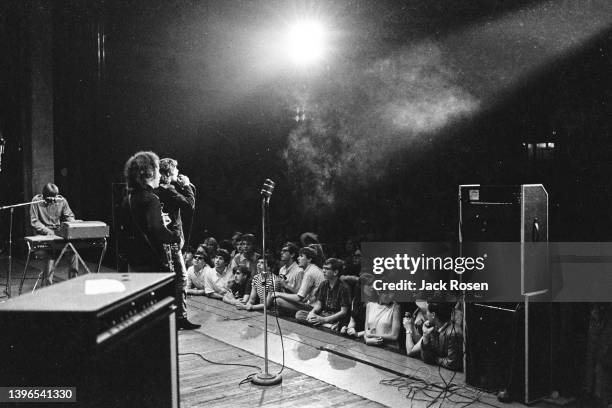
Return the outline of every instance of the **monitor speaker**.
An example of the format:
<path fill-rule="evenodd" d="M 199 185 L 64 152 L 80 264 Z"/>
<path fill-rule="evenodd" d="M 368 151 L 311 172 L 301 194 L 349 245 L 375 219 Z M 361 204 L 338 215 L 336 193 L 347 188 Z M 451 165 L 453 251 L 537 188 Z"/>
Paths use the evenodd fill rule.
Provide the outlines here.
<path fill-rule="evenodd" d="M 486 242 L 521 243 L 520 261 L 517 265 L 517 274 L 521 274 L 521 287 L 525 302 L 515 303 L 466 303 L 465 308 L 464 330 L 465 338 L 465 365 L 466 382 L 470 385 L 485 389 L 492 392 L 507 391 L 513 399 L 526 403 L 532 403 L 548 395 L 550 390 L 551 364 L 551 308 L 549 303 L 535 302 L 547 294 L 550 285 L 546 257 L 541 257 L 539 252 L 548 241 L 548 197 L 543 185 L 492 186 L 460 185 L 459 190 L 459 235 L 461 243 Z"/>

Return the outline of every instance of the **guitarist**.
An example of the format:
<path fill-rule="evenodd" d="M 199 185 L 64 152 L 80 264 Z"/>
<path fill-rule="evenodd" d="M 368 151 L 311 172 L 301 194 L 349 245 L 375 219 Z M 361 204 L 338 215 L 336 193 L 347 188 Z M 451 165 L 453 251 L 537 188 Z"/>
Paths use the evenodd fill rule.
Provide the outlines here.
<path fill-rule="evenodd" d="M 151 272 L 168 271 L 169 269 L 163 246 L 165 244 L 179 243 L 181 239 L 180 231 L 167 229 L 163 221 L 160 200 L 152 191 L 159 186 L 160 177 L 159 166 L 159 158 L 155 153 L 148 151 L 142 151 L 129 158 L 125 165 L 124 171 L 128 189 L 127 194 L 122 203 L 120 215 L 121 220 L 120 233 L 120 239 L 125 258 L 127 259 L 129 272 Z M 178 328 L 193 328 L 190 323 L 179 315 Z"/>

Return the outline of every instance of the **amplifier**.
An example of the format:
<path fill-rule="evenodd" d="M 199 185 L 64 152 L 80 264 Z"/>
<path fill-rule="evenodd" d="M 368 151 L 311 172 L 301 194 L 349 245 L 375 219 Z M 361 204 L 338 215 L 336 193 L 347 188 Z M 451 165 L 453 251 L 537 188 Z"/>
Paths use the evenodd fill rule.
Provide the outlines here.
<path fill-rule="evenodd" d="M 177 343 L 174 296 L 174 274 L 146 273 L 126 274 L 100 273 L 85 275 L 12 299 L 0 305 L 0 325 L 4 333 L 0 337 L 0 385 L 14 387 L 75 387 L 76 403 L 53 402 L 54 407 L 179 407 Z"/>
<path fill-rule="evenodd" d="M 109 236 L 109 226 L 103 222 L 97 221 L 74 221 L 70 222 L 62 222 L 59 229 L 56 231 L 56 235 L 69 240 L 76 239 L 105 238 Z"/>
<path fill-rule="evenodd" d="M 526 184 L 510 186 L 459 185 L 459 235 L 461 243 L 478 242 L 510 242 L 521 243 L 516 255 L 516 275 L 520 277 L 520 289 L 525 296 L 522 303 L 474 303 L 465 305 L 464 320 L 466 383 L 490 391 L 508 391 L 513 399 L 529 405 L 548 395 L 550 388 L 551 366 L 551 305 L 540 301 L 550 289 L 550 277 L 546 253 L 542 254 L 541 247 L 534 243 L 548 243 L 548 194 L 542 184 Z M 468 255 L 463 248 L 470 247 L 462 245 L 462 256 Z M 497 265 L 488 263 L 487 267 L 497 267 Z"/>

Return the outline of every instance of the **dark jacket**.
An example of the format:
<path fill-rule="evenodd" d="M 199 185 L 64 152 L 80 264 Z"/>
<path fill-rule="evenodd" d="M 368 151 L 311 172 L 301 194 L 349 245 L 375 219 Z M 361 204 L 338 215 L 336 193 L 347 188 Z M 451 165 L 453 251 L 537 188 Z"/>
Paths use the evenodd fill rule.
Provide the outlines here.
<path fill-rule="evenodd" d="M 193 188 L 190 186 L 176 186 L 172 185 L 162 186 L 161 185 L 153 191 L 159 198 L 160 201 L 163 205 L 162 210 L 164 213 L 168 213 L 171 223 L 168 227 L 172 230 L 176 230 L 180 232 L 181 239 L 185 239 L 181 214 L 191 214 L 195 207 L 195 197 Z"/>
<path fill-rule="evenodd" d="M 143 188 L 132 189 L 125 198 L 122 204 L 120 216 L 121 223 L 120 236 L 122 251 L 132 269 L 143 271 L 150 269 L 150 273 L 164 270 L 165 259 L 162 244 L 167 243 L 175 243 L 180 241 L 179 231 L 172 231 L 166 228 L 163 223 L 159 198 L 153 193 L 151 187 L 147 186 Z"/>

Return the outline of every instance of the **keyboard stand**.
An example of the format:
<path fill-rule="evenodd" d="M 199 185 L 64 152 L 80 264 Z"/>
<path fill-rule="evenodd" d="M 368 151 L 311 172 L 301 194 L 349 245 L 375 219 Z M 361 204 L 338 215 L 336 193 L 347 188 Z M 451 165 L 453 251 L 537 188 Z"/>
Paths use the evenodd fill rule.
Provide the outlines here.
<path fill-rule="evenodd" d="M 80 263 L 84 268 L 88 274 L 92 272 L 87 265 L 78 252 L 76 248 L 71 241 L 65 240 L 56 240 L 55 242 L 59 244 L 64 243 L 59 256 L 53 263 L 52 270 L 54 271 L 69 248 L 71 249 L 77 259 L 77 265 Z M 31 256 L 32 253 L 40 250 L 51 249 L 53 248 L 46 248 L 31 244 L 33 243 L 26 239 L 26 243 L 28 248 L 28 253 L 19 289 L 19 294 L 21 294 Z M 37 287 L 39 282 L 41 282 L 41 286 L 46 286 L 47 277 L 46 274 L 46 267 L 43 267 L 37 278 L 32 290 L 33 293 Z M 97 266 L 96 273 L 100 272 L 102 262 L 107 249 L 107 242 L 106 238 L 99 238 L 103 241 L 102 249 Z"/>

